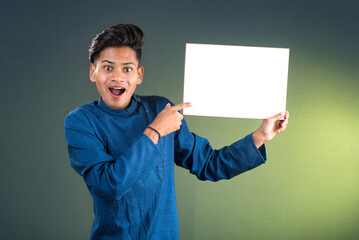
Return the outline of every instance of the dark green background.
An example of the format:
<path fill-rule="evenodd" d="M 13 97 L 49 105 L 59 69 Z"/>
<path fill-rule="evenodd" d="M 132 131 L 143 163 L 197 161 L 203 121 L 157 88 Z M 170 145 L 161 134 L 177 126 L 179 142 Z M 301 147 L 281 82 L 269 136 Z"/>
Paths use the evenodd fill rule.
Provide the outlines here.
<path fill-rule="evenodd" d="M 358 44 L 359 2 L 355 0 L 329 1 L 272 0 L 252 1 L 184 1 L 7 1 L 0 6 L 1 42 L 0 48 L 1 106 L 0 223 L 0 239 L 89 239 L 93 216 L 91 198 L 82 179 L 70 168 L 63 130 L 63 120 L 70 110 L 98 98 L 95 87 L 88 79 L 88 47 L 93 36 L 108 26 L 118 23 L 135 23 L 144 30 L 147 39 L 142 53 L 146 77 L 136 93 L 162 95 L 177 103 L 182 102 L 185 42 L 291 48 L 287 101 L 287 107 L 291 114 L 290 123 L 286 132 L 267 144 L 268 162 L 257 169 L 231 180 L 215 183 L 198 181 L 184 169 L 175 168 L 179 221 L 180 239 L 357 239 L 359 215 L 359 150 L 358 146 L 359 90 Z M 215 148 L 227 145 L 253 131 L 259 126 L 260 120 L 199 117 L 185 117 L 191 130 L 208 139 Z"/>

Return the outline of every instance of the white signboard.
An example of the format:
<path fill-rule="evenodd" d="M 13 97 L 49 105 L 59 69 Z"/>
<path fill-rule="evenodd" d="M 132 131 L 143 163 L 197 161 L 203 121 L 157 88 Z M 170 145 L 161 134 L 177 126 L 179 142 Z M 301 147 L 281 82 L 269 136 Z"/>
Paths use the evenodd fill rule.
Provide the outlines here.
<path fill-rule="evenodd" d="M 186 43 L 184 89 L 184 102 L 191 102 L 193 106 L 182 110 L 185 115 L 211 116 L 220 117 L 247 118 L 264 119 L 286 110 L 286 99 L 289 56 L 289 48 L 277 48 L 255 47 L 200 44 L 192 44 Z"/>

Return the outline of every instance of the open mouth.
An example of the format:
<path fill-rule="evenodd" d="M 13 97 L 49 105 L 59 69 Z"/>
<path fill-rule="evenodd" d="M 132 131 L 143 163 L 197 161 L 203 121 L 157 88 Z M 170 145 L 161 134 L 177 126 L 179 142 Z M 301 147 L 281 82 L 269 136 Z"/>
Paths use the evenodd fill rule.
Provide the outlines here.
<path fill-rule="evenodd" d="M 109 90 L 112 94 L 112 95 L 116 96 L 120 96 L 124 93 L 126 89 L 119 87 L 110 87 Z"/>

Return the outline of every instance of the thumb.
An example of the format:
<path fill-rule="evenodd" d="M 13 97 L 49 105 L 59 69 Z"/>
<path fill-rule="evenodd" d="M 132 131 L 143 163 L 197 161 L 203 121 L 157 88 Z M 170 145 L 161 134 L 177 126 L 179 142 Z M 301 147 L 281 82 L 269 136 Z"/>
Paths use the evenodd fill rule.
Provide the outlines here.
<path fill-rule="evenodd" d="M 276 121 L 284 118 L 285 114 L 285 112 L 280 112 L 282 113 L 279 113 L 269 118 L 269 120 L 271 120 Z"/>
<path fill-rule="evenodd" d="M 168 108 L 172 106 L 170 105 L 172 104 L 168 103 L 165 108 Z"/>

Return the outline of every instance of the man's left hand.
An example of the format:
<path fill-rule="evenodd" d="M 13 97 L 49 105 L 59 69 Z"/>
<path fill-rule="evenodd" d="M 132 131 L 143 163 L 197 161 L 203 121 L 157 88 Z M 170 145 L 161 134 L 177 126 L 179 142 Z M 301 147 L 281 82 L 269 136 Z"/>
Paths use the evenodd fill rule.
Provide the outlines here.
<path fill-rule="evenodd" d="M 284 111 L 286 112 L 279 113 L 269 118 L 263 120 L 262 124 L 261 125 L 252 135 L 255 143 L 257 147 L 258 148 L 266 142 L 272 139 L 276 134 L 284 132 L 288 123 L 289 113 L 288 111 Z"/>

